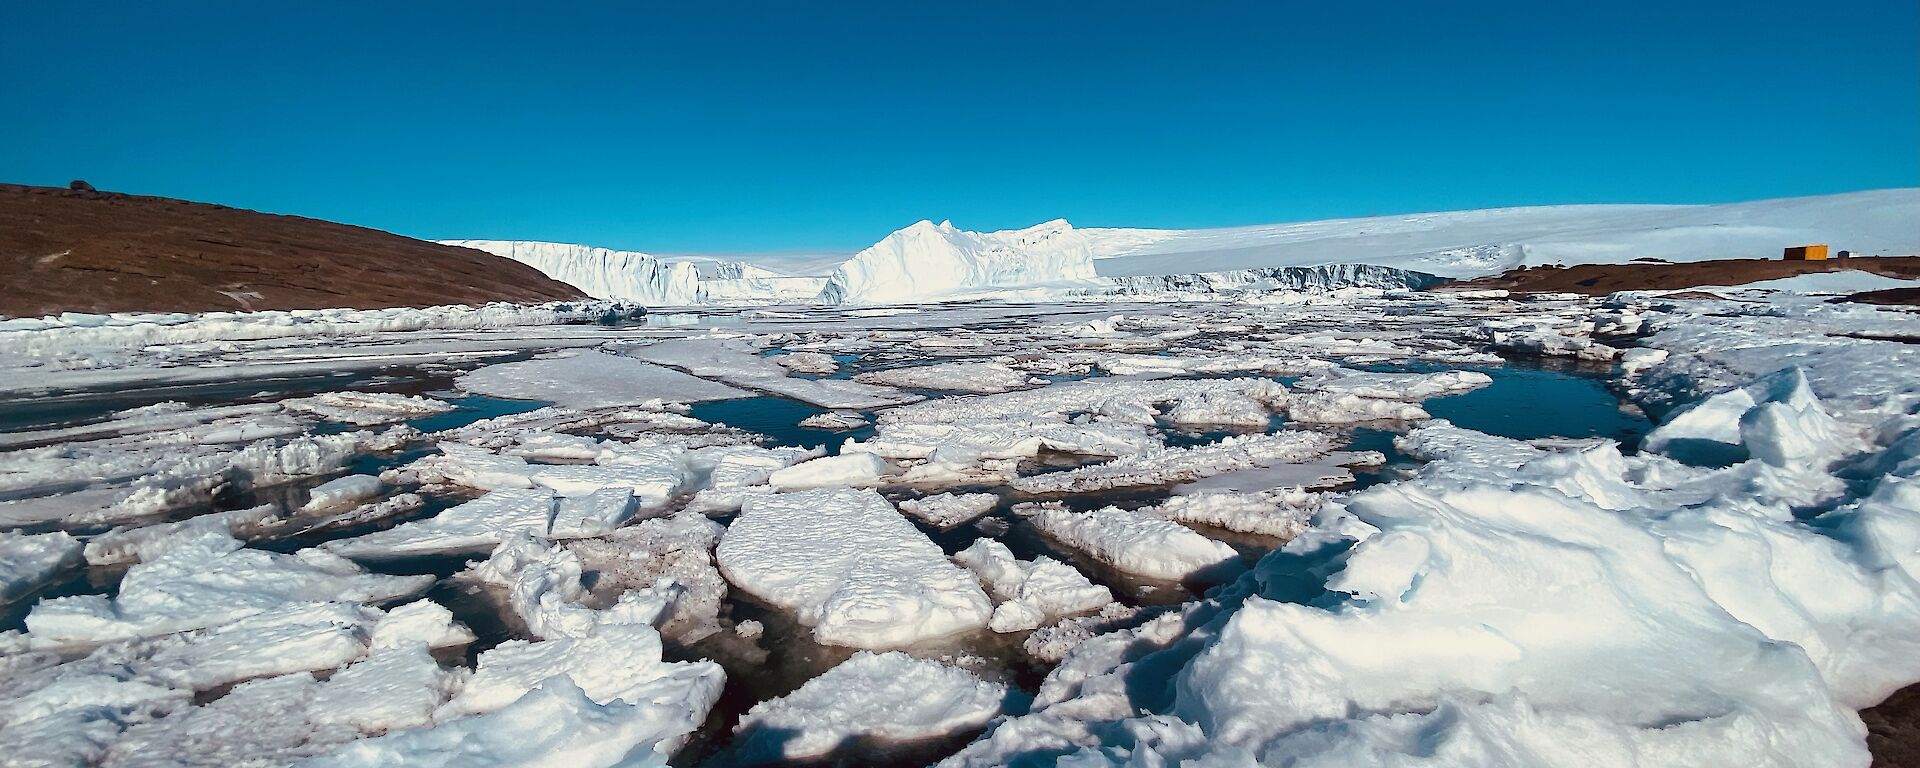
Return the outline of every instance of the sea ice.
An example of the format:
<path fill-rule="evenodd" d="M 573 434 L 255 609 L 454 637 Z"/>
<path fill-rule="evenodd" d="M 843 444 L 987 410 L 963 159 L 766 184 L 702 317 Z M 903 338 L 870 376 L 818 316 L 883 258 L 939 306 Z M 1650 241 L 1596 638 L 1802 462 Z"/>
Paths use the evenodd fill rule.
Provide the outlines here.
<path fill-rule="evenodd" d="M 240 542 L 218 531 L 170 536 L 159 552 L 142 552 L 147 557 L 127 571 L 115 596 L 81 595 L 44 600 L 35 606 L 25 620 L 35 643 L 102 642 L 213 626 L 297 603 L 330 601 L 376 603 L 417 595 L 432 585 L 432 576 L 388 576 L 371 574 L 334 554 L 310 548 L 291 555 L 242 548 Z"/>
<path fill-rule="evenodd" d="M 804 491 L 749 498 L 716 549 L 718 566 L 731 583 L 762 601 L 794 612 L 822 644 L 889 649 L 986 626 L 993 606 L 972 578 L 948 561 L 944 553 L 875 492 L 845 489 Z"/>
<path fill-rule="evenodd" d="M 965 670 L 895 652 L 877 654 L 863 651 L 785 696 L 759 703 L 742 716 L 736 728 L 735 757 L 745 764 L 822 757 L 849 740 L 866 739 L 897 742 L 936 738 L 978 728 L 1000 714 L 1009 695 L 1006 685 L 986 682 Z"/>
<path fill-rule="evenodd" d="M 1043 555 L 1031 561 L 1019 561 L 1005 545 L 991 539 L 982 538 L 953 557 L 974 573 L 990 593 L 999 601 L 988 625 L 993 631 L 1004 633 L 1028 630 L 1065 616 L 1098 610 L 1114 600 L 1107 587 L 1093 584 L 1082 574 L 1071 566 Z"/>
<path fill-rule="evenodd" d="M 657 398 L 686 403 L 744 397 L 748 394 L 737 389 L 629 357 L 593 351 L 577 351 L 532 360 L 487 366 L 460 376 L 457 384 L 465 391 L 497 397 L 549 402 L 570 408 L 591 409 L 638 405 Z"/>
<path fill-rule="evenodd" d="M 944 493 L 900 502 L 900 510 L 942 530 L 948 530 L 976 519 L 993 510 L 999 502 L 999 497 L 989 493 L 969 493 L 963 494 Z"/>
<path fill-rule="evenodd" d="M 1075 512 L 1057 504 L 1029 504 L 1017 510 L 1029 514 L 1034 525 L 1049 536 L 1122 571 L 1149 578 L 1172 580 L 1217 576 L 1239 564 L 1238 555 L 1230 546 L 1209 539 L 1165 518 L 1147 512 L 1108 507 L 1088 512 Z"/>
<path fill-rule="evenodd" d="M 83 548 L 79 541 L 64 532 L 54 532 L 43 534 L 27 534 L 11 531 L 0 531 L 0 604 L 8 603 L 33 593 L 62 571 L 81 562 Z"/>

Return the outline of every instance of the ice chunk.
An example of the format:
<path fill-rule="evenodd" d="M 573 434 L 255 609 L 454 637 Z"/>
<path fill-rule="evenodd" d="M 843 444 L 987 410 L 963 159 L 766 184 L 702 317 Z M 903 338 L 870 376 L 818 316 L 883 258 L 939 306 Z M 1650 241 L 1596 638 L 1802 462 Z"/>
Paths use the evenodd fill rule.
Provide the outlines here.
<path fill-rule="evenodd" d="M 355 474 L 334 479 L 315 487 L 309 491 L 309 499 L 302 509 L 302 513 L 311 513 L 353 505 L 377 495 L 383 487 L 380 478 L 371 475 Z"/>
<path fill-rule="evenodd" d="M 682 642 L 693 642 L 718 630 L 720 608 L 727 594 L 727 583 L 714 564 L 713 552 L 724 528 L 697 513 L 683 513 L 673 517 L 649 520 L 618 530 L 605 537 L 568 542 L 567 549 L 578 557 L 582 568 L 595 574 L 586 603 L 608 606 L 629 592 L 653 589 L 664 580 L 672 582 L 677 593 L 660 625 L 664 635 Z"/>
<path fill-rule="evenodd" d="M 1002 684 L 985 682 L 965 670 L 895 652 L 877 654 L 863 651 L 785 696 L 759 703 L 742 716 L 737 727 L 736 757 L 743 764 L 822 757 L 848 740 L 912 741 L 946 736 L 981 727 L 1001 712 L 1009 690 Z"/>
<path fill-rule="evenodd" d="M 895 368 L 862 373 L 854 377 L 855 381 L 886 386 L 989 394 L 1031 387 L 1028 375 L 1001 362 L 985 361 L 970 361 Z"/>
<path fill-rule="evenodd" d="M 33 593 L 64 570 L 79 563 L 82 558 L 82 546 L 77 540 L 62 531 L 36 535 L 5 531 L 0 533 L 0 604 L 11 602 Z"/>
<path fill-rule="evenodd" d="M 1310 392 L 1296 395 L 1288 405 L 1287 414 L 1290 420 L 1303 423 L 1346 424 L 1385 420 L 1412 421 L 1430 418 L 1430 414 L 1417 404 L 1398 400 L 1380 399 L 1339 392 Z"/>
<path fill-rule="evenodd" d="M 1732 462 L 1750 455 L 1778 467 L 1807 467 L 1817 469 L 1860 447 L 1857 433 L 1836 423 L 1812 392 L 1803 370 L 1796 367 L 1782 370 L 1753 383 L 1710 396 L 1673 414 L 1666 422 L 1645 437 L 1645 449 L 1663 452 L 1685 461 L 1708 464 Z"/>
<path fill-rule="evenodd" d="M 330 392 L 307 397 L 282 400 L 279 405 L 290 411 L 311 414 L 327 420 L 365 426 L 387 424 L 452 411 L 455 405 L 424 397 L 385 393 L 359 392 Z"/>
<path fill-rule="evenodd" d="M 944 553 L 874 491 L 817 490 L 750 498 L 716 549 L 719 568 L 735 586 L 770 604 L 796 613 L 803 623 L 813 626 L 815 638 L 823 644 L 870 648 L 889 648 L 985 627 L 992 611 L 991 603 L 971 577 L 948 561 Z"/>
<path fill-rule="evenodd" d="M 862 487 L 876 485 L 887 470 L 887 463 L 880 457 L 870 453 L 844 453 L 839 455 L 817 458 L 776 471 L 769 476 L 768 481 L 777 491 L 841 486 Z"/>
<path fill-rule="evenodd" d="M 480 654 L 476 670 L 457 694 L 435 714 L 440 721 L 503 709 L 556 675 L 571 678 L 593 701 L 604 704 L 617 700 L 653 704 L 678 721 L 682 735 L 696 727 L 719 694 L 725 673 L 712 662 L 666 662 L 661 659 L 662 646 L 658 632 L 646 624 L 604 623 L 585 636 L 531 642 L 511 640 Z"/>
<path fill-rule="evenodd" d="M 1302 533 L 1325 505 L 1338 503 L 1327 500 L 1327 495 L 1298 488 L 1276 488 L 1266 491 L 1245 493 L 1233 492 L 1210 492 L 1174 496 L 1149 511 L 1179 522 L 1212 526 L 1238 532 L 1290 539 Z"/>
<path fill-rule="evenodd" d="M 116 596 L 86 595 L 49 599 L 37 604 L 25 621 L 37 642 L 101 642 L 213 626 L 301 602 L 383 602 L 420 594 L 434 582 L 433 576 L 388 576 L 372 574 L 333 554 L 310 548 L 291 555 L 242 548 L 239 542 L 221 533 L 173 537 L 164 550 L 127 570 Z"/>
<path fill-rule="evenodd" d="M 857 413 L 835 411 L 809 416 L 799 421 L 796 426 L 805 428 L 835 431 L 849 431 L 866 426 L 870 423 L 865 417 Z"/>
<path fill-rule="evenodd" d="M 1297 392 L 1321 392 L 1346 394 L 1367 398 L 1390 400 L 1415 401 L 1472 391 L 1490 384 L 1493 378 L 1480 371 L 1452 370 L 1423 373 L 1364 372 L 1341 368 L 1321 370 L 1296 382 L 1292 388 Z"/>
<path fill-rule="evenodd" d="M 414 470 L 452 483 L 485 490 L 533 488 L 532 475 L 540 468 L 530 464 L 522 457 L 496 454 L 484 448 L 452 442 L 442 442 L 437 445 L 441 455 L 425 457 L 413 466 Z"/>
<path fill-rule="evenodd" d="M 432 727 L 403 730 L 345 745 L 333 753 L 299 763 L 302 768 L 380 768 L 401 765 L 423 768 L 481 768 L 487 766 L 567 766 L 571 768 L 612 768 L 616 766 L 664 766 L 667 759 L 703 719 L 718 693 L 718 684 L 704 702 L 698 698 L 674 699 L 664 696 L 600 702 L 590 697 L 571 679 L 556 676 L 503 708 L 486 714 L 448 721 Z"/>
<path fill-rule="evenodd" d="M 774 357 L 774 361 L 790 371 L 813 374 L 832 374 L 839 370 L 839 362 L 832 356 L 824 353 L 800 351 L 802 352 L 792 352 Z"/>
<path fill-rule="evenodd" d="M 556 499 L 550 490 L 541 489 L 501 489 L 443 511 L 434 517 L 406 522 L 394 528 L 324 543 L 321 548 L 347 557 L 382 558 L 489 551 L 515 532 L 530 532 L 543 535 L 549 530 L 556 506 Z"/>
<path fill-rule="evenodd" d="M 117 528 L 94 537 L 87 542 L 84 553 L 90 565 L 110 565 L 135 562 L 145 559 L 147 548 L 166 545 L 157 543 L 178 534 L 193 532 L 223 532 L 235 538 L 241 538 L 276 527 L 284 522 L 277 506 L 269 504 L 245 509 L 209 513 L 180 521 L 143 526 Z"/>
<path fill-rule="evenodd" d="M 1239 562 L 1237 553 L 1229 546 L 1206 538 L 1168 519 L 1146 512 L 1109 507 L 1089 512 L 1075 512 L 1057 504 L 1022 505 L 1037 528 L 1062 543 L 1086 553 L 1122 571 L 1149 578 L 1172 580 L 1217 576 L 1235 569 Z"/>
<path fill-rule="evenodd" d="M 1031 629 L 1064 616 L 1098 610 L 1112 601 L 1114 597 L 1106 587 L 1093 584 L 1082 574 L 1070 566 L 1044 555 L 1029 562 L 1018 560 L 1004 544 L 984 537 L 953 557 L 973 572 L 992 595 L 1001 601 L 996 607 L 989 625 L 996 632 L 1015 632 Z"/>
<path fill-rule="evenodd" d="M 1235 392 L 1205 392 L 1180 399 L 1167 413 L 1167 419 L 1172 424 L 1190 426 L 1227 426 L 1266 427 L 1273 415 L 1265 404 L 1243 394 Z"/>
<path fill-rule="evenodd" d="M 1069 470 L 1022 477 L 1010 484 L 1017 490 L 1032 494 L 1076 493 L 1126 487 L 1165 485 L 1190 481 L 1234 470 L 1306 461 L 1326 455 L 1331 445 L 1331 438 L 1321 432 L 1291 431 L 1228 437 L 1217 443 L 1186 448 L 1163 449 Z"/>
<path fill-rule="evenodd" d="M 976 519 L 992 511 L 999 504 L 999 497 L 989 493 L 970 493 L 964 494 L 944 493 L 900 502 L 901 510 L 937 528 L 948 530 Z"/>
<path fill-rule="evenodd" d="M 604 535 L 617 529 L 633 517 L 637 509 L 636 500 L 631 488 L 601 488 L 585 495 L 570 496 L 559 500 L 552 523 L 545 535 L 553 539 L 583 538 Z"/>
<path fill-rule="evenodd" d="M 629 357 L 593 351 L 578 351 L 519 362 L 490 365 L 462 375 L 457 383 L 462 390 L 490 396 L 548 402 L 572 408 L 589 409 L 639 405 L 656 398 L 686 403 L 747 397 L 741 390 Z"/>

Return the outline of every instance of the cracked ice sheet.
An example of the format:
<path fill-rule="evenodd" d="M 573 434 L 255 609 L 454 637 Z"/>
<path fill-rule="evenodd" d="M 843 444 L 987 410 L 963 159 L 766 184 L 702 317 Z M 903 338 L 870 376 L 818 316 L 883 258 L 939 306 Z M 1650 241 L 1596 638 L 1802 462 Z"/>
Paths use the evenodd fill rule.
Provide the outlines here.
<path fill-rule="evenodd" d="M 569 408 L 590 409 L 638 405 L 654 399 L 685 403 L 748 397 L 748 392 L 630 357 L 589 350 L 564 353 L 525 361 L 487 366 L 462 375 L 456 384 L 465 391 L 496 397 L 548 402 Z"/>
<path fill-rule="evenodd" d="M 862 651 L 784 696 L 758 703 L 741 718 L 735 732 L 740 735 L 733 748 L 738 759 L 747 763 L 811 758 L 826 755 L 847 740 L 865 738 L 895 742 L 931 739 L 981 727 L 1000 713 L 1009 691 L 1004 684 L 984 682 L 968 671 L 896 652 L 878 654 Z"/>
<path fill-rule="evenodd" d="M 715 553 L 719 567 L 732 584 L 761 600 L 796 614 L 802 623 L 812 626 L 818 643 L 863 648 L 894 648 L 986 627 L 993 605 L 971 576 L 951 563 L 943 551 L 873 491 L 817 490 L 748 497 L 738 518 L 727 529 Z"/>
<path fill-rule="evenodd" d="M 620 354 L 687 371 L 696 376 L 711 378 L 730 384 L 784 396 L 824 408 L 862 410 L 918 401 L 922 397 L 892 388 L 835 379 L 802 379 L 788 377 L 788 371 L 773 360 L 760 355 L 760 349 L 751 338 L 701 337 L 665 340 L 650 345 L 622 347 Z"/>

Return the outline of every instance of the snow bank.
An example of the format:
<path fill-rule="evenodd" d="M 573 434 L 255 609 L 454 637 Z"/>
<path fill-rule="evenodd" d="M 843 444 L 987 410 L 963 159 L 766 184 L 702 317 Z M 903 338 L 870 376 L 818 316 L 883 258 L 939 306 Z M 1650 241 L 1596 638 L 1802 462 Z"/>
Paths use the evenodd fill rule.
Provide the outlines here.
<path fill-rule="evenodd" d="M 819 490 L 749 498 L 716 550 L 719 568 L 734 585 L 766 603 L 794 612 L 802 622 L 813 627 L 816 640 L 824 644 L 868 648 L 890 648 L 985 627 L 992 611 L 991 603 L 972 578 L 949 562 L 943 551 L 896 512 L 892 505 L 873 491 Z"/>

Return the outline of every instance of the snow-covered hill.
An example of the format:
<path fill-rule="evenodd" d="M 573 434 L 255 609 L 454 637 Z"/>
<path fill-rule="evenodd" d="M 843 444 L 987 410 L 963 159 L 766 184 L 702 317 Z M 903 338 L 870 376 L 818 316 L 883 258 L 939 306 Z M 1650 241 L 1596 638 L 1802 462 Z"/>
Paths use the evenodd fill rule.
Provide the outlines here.
<path fill-rule="evenodd" d="M 501 241 L 445 241 L 520 260 L 595 297 L 659 305 L 783 303 L 914 303 L 962 298 L 1070 296 L 1188 290 L 1198 287 L 1302 284 L 1316 287 L 1351 276 L 1365 285 L 1420 282 L 1419 275 L 1334 269 L 1282 272 L 1289 268 L 1358 264 L 1460 279 L 1497 274 L 1517 266 L 1777 257 L 1784 246 L 1819 242 L 1867 256 L 1920 254 L 1920 189 L 1897 189 L 1717 205 L 1581 205 L 1494 209 L 1195 230 L 1075 228 L 1060 219 L 1017 230 L 974 232 L 924 220 L 899 230 L 836 265 L 786 271 L 744 261 L 697 257 L 663 257 L 583 246 Z"/>
<path fill-rule="evenodd" d="M 893 233 L 839 266 L 830 277 L 820 299 L 828 303 L 883 303 L 934 300 L 981 289 L 1020 288 L 1090 282 L 1096 277 L 1089 240 L 1063 220 L 1054 220 L 1023 229 L 983 233 L 960 230 L 947 221 L 937 225 L 924 220 Z"/>
<path fill-rule="evenodd" d="M 1778 257 L 1783 246 L 1823 242 L 1864 255 L 1906 255 L 1920 253 L 1920 189 L 1897 189 L 1717 205 L 1587 205 L 1510 208 L 1193 230 L 1085 229 L 1101 276 L 1161 275 L 1268 267 L 1360 264 L 1395 267 L 1450 277 L 1494 275 L 1513 267 L 1543 264 L 1622 263 L 1645 257 L 1673 261 Z"/>

